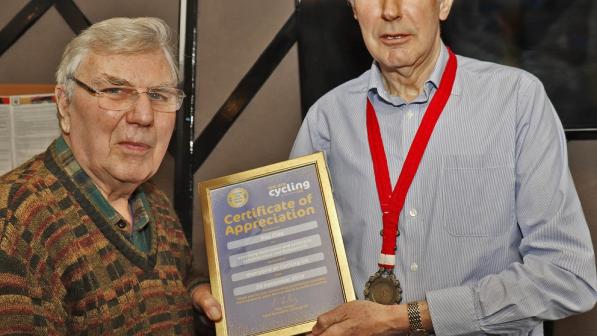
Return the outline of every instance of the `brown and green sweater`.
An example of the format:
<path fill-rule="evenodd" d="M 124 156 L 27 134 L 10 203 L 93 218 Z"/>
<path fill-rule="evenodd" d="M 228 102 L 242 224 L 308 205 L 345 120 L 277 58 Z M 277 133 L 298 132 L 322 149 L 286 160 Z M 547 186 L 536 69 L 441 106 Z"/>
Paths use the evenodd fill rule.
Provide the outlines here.
<path fill-rule="evenodd" d="M 191 260 L 190 250 L 179 222 L 164 194 L 151 184 L 145 182 L 133 195 L 131 203 L 136 233 L 129 237 L 117 225 L 124 220 L 107 202 L 76 161 L 63 139 L 59 137 L 46 151 L 0 178 L 0 334 L 73 335 L 179 335 L 192 334 L 192 307 L 187 290 Z"/>

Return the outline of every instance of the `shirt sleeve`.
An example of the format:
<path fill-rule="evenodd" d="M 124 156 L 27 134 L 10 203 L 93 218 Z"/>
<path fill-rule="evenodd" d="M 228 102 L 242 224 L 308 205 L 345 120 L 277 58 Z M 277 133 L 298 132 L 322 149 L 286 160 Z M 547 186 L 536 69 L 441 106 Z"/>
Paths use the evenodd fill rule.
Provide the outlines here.
<path fill-rule="evenodd" d="M 324 117 L 322 112 L 319 108 L 319 104 L 315 103 L 309 110 L 304 120 L 296 138 L 293 147 L 291 151 L 290 158 L 294 158 L 310 154 L 319 151 L 323 151 L 327 159 L 327 151 L 329 147 L 329 131 L 326 119 Z"/>
<path fill-rule="evenodd" d="M 435 331 L 438 336 L 499 334 L 526 335 L 544 320 L 560 319 L 573 314 L 590 310 L 597 301 L 595 259 L 590 235 L 568 167 L 565 135 L 559 119 L 540 82 L 536 78 L 528 76 L 520 81 L 517 100 L 515 214 L 522 237 L 518 248 L 523 262 L 514 262 L 501 272 L 484 277 L 478 282 L 459 287 L 431 291 L 426 294 Z"/>

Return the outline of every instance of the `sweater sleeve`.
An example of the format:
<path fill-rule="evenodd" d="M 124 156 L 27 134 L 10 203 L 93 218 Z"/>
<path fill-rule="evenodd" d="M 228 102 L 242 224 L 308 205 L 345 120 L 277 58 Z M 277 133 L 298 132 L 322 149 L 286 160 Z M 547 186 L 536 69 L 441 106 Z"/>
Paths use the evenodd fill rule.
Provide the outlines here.
<path fill-rule="evenodd" d="M 0 253 L 0 335 L 26 334 L 39 335 L 65 335 L 66 331 L 63 316 L 63 307 L 51 298 L 51 293 L 46 286 L 42 286 L 37 277 L 32 274 L 22 258 L 9 255 L 2 249 Z"/>
<path fill-rule="evenodd" d="M 30 230 L 30 226 L 26 225 L 21 217 L 30 213 L 21 209 L 10 202 L 15 200 L 15 190 L 18 190 L 19 184 L 0 182 L 0 335 L 66 335 L 65 316 L 65 310 L 59 297 L 65 292 L 58 287 L 61 283 L 60 276 L 50 276 L 51 280 L 42 281 L 52 271 L 47 262 L 47 256 L 41 247 L 43 240 Z M 28 202 L 21 199 L 16 202 L 26 209 Z M 39 204 L 38 200 L 33 200 L 33 204 Z"/>

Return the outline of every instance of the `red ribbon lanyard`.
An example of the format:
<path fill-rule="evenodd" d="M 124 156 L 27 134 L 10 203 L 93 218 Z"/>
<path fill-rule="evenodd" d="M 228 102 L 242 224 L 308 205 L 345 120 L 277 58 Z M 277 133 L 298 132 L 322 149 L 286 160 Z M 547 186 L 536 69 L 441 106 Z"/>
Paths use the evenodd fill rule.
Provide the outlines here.
<path fill-rule="evenodd" d="M 408 190 L 413 180 L 434 128 L 450 96 L 455 78 L 457 63 L 456 58 L 452 51 L 448 49 L 449 58 L 441 79 L 440 85 L 432 99 L 423 117 L 421 124 L 418 129 L 409 150 L 393 192 L 391 190 L 391 185 L 386 156 L 379 126 L 375 111 L 369 99 L 367 99 L 367 113 L 366 118 L 368 139 L 373 165 L 377 189 L 382 212 L 383 230 L 383 237 L 382 248 L 378 266 L 388 269 L 393 269 L 395 264 L 396 237 L 398 230 L 399 215 L 402 210 Z"/>

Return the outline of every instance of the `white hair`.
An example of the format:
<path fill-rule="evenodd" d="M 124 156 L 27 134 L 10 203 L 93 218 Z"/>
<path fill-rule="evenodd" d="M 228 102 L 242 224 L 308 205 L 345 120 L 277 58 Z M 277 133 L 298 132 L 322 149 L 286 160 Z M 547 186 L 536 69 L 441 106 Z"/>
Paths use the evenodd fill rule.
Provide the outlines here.
<path fill-rule="evenodd" d="M 120 54 L 127 55 L 141 54 L 159 50 L 163 51 L 171 70 L 172 77 L 178 84 L 179 80 L 178 68 L 175 62 L 175 53 L 171 41 L 171 29 L 162 19 L 146 17 L 139 18 L 112 18 L 94 24 L 77 36 L 67 45 L 56 73 L 56 79 L 57 83 L 64 86 L 67 97 L 71 97 L 74 87 L 72 79 L 75 75 L 82 60 L 90 51 L 104 55 Z"/>

